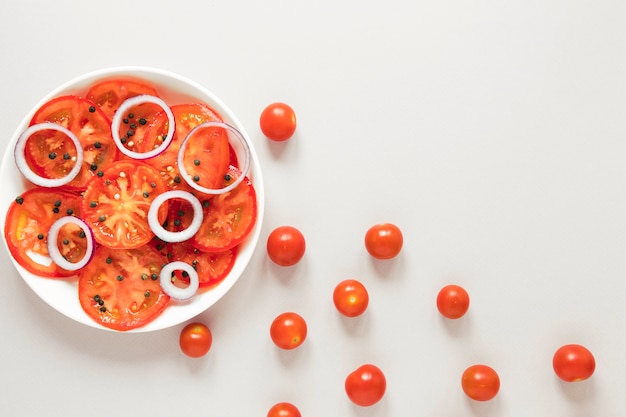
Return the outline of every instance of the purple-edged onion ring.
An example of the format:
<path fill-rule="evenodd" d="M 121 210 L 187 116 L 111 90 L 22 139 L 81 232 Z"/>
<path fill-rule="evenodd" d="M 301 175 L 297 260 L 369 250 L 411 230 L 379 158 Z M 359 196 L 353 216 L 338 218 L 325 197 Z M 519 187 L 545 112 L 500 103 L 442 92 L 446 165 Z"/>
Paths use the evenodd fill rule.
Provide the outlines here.
<path fill-rule="evenodd" d="M 49 122 L 43 122 L 29 127 L 20 135 L 15 146 L 14 153 L 15 162 L 18 169 L 26 179 L 36 185 L 43 187 L 59 187 L 67 184 L 73 180 L 81 170 L 83 162 L 83 149 L 77 137 L 68 129 L 58 124 Z M 57 178 L 48 178 L 40 176 L 33 171 L 28 164 L 25 156 L 26 144 L 29 138 L 35 133 L 46 130 L 54 130 L 65 134 L 72 142 L 76 149 L 76 156 L 75 165 L 65 177 Z"/>
<path fill-rule="evenodd" d="M 65 216 L 56 220 L 51 226 L 48 233 L 47 247 L 51 259 L 55 264 L 64 269 L 70 271 L 74 271 L 82 268 L 87 265 L 93 256 L 95 247 L 93 232 L 87 224 L 82 220 L 74 216 Z M 58 235 L 62 227 L 70 223 L 79 226 L 85 234 L 87 245 L 84 257 L 79 261 L 74 263 L 67 260 L 60 252 L 58 248 Z"/>
<path fill-rule="evenodd" d="M 181 301 L 187 300 L 193 297 L 196 293 L 199 287 L 199 279 L 197 271 L 190 265 L 181 261 L 175 261 L 164 265 L 160 273 L 160 284 L 163 291 L 172 298 Z M 178 287 L 173 284 L 171 279 L 173 271 L 181 270 L 188 273 L 189 283 L 186 287 Z"/>
<path fill-rule="evenodd" d="M 189 239 L 194 236 L 201 226 L 203 219 L 203 215 L 202 206 L 200 202 L 194 195 L 189 192 L 180 190 L 172 190 L 158 195 L 151 203 L 148 213 L 148 222 L 151 229 L 157 237 L 167 242 L 181 242 Z M 158 219 L 158 212 L 161 205 L 166 201 L 172 199 L 181 199 L 190 203 L 194 212 L 193 220 L 189 226 L 183 230 L 176 232 L 169 231 L 163 228 Z"/>
<path fill-rule="evenodd" d="M 181 144 L 178 154 L 177 160 L 178 168 L 183 179 L 193 188 L 205 194 L 222 194 L 232 190 L 240 184 L 248 173 L 251 164 L 250 149 L 248 142 L 236 128 L 226 123 L 213 121 L 215 122 L 206 122 L 199 125 L 192 129 Z M 232 183 L 225 187 L 217 189 L 212 189 L 204 187 L 195 182 L 190 174 L 189 175 L 184 166 L 184 153 L 191 138 L 201 129 L 216 127 L 222 128 L 228 131 L 229 144 L 237 151 L 238 157 L 243 156 L 243 161 L 239 161 L 241 175 L 237 178 Z"/>
<path fill-rule="evenodd" d="M 149 95 L 138 95 L 125 100 L 116 111 L 111 124 L 112 136 L 119 150 L 124 154 L 134 159 L 142 160 L 151 158 L 157 156 L 167 149 L 173 138 L 175 130 L 175 120 L 172 112 L 168 105 L 161 99 L 155 96 Z M 147 152 L 134 152 L 123 145 L 119 133 L 120 125 L 127 110 L 133 107 L 145 103 L 150 103 L 155 104 L 162 108 L 168 118 L 168 131 L 165 139 L 161 145 Z"/>

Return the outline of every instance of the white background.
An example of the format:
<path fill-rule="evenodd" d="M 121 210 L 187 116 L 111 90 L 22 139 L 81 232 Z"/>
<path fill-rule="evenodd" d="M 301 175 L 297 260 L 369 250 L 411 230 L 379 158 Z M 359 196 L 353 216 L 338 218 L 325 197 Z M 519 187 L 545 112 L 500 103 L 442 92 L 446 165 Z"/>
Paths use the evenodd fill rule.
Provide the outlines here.
<path fill-rule="evenodd" d="M 211 327 L 215 342 L 209 355 L 197 361 L 183 356 L 178 347 L 179 326 L 153 333 L 118 334 L 77 324 L 44 304 L 21 280 L 4 249 L 0 255 L 3 271 L 0 298 L 0 416 L 264 416 L 275 401 L 291 401 L 307 416 L 549 416 L 553 417 L 622 416 L 626 405 L 626 333 L 624 329 L 626 278 L 626 2 L 619 0 L 276 1 L 21 1 L 3 2 L 0 8 L 0 93 L 2 113 L 0 140 L 7 143 L 25 114 L 49 91 L 81 73 L 118 65 L 152 66 L 182 74 L 212 90 L 235 112 L 251 136 L 261 161 L 266 191 L 266 215 L 259 246 L 244 275 L 220 302 L 196 318 Z M 388 389 L 383 401 L 368 409 L 351 405 L 342 388 L 346 374 L 366 361 L 378 365 L 387 375 Z M 564 343 L 584 343 L 595 355 L 598 369 L 590 380 L 575 384 L 561 383 L 551 370 L 552 353 Z M 287 269 L 272 265 L 265 254 L 265 240 L 272 229 L 284 223 L 298 227 L 307 238 L 307 252 L 301 264 Z M 292 104 L 298 116 L 298 133 L 286 143 L 270 143 L 261 134 L 257 121 L 263 108 L 274 100 Z M 386 220 L 399 225 L 406 243 L 398 259 L 375 263 L 366 252 L 362 240 L 369 226 Z M 462 371 L 473 363 L 487 363 L 499 372 L 502 384 L 500 394 L 491 402 L 479 403 L 466 399 L 459 384 Z M 279 351 L 269 339 L 269 325 L 276 315 L 288 309 L 302 314 L 309 324 L 309 339 L 295 351 Z M 359 278 L 370 290 L 370 308 L 361 318 L 343 319 L 331 304 L 334 285 L 345 278 Z M 435 308 L 436 292 L 449 282 L 465 286 L 473 300 L 468 315 L 455 323 L 442 319 Z"/>

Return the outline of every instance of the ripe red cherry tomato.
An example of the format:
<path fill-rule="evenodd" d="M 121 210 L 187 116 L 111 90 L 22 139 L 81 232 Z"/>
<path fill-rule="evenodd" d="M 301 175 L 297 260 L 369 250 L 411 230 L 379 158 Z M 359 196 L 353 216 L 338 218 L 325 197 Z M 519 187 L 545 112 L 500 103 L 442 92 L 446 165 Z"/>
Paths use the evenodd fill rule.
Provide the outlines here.
<path fill-rule="evenodd" d="M 576 344 L 569 344 L 561 347 L 556 351 L 553 357 L 553 368 L 558 377 L 567 382 L 576 382 L 585 380 L 592 376 L 595 370 L 595 359 L 592 353 L 586 347 Z"/>
<path fill-rule="evenodd" d="M 466 395 L 470 398 L 477 401 L 486 401 L 490 400 L 496 396 L 500 387 L 500 380 L 498 375 L 495 370 L 488 366 L 484 365 L 474 365 L 467 368 L 462 375 L 462 388 Z"/>
<path fill-rule="evenodd" d="M 401 231 L 395 224 L 388 223 L 373 225 L 366 233 L 365 238 L 365 245 L 367 250 L 371 256 L 377 259 L 390 259 L 398 255 L 401 250 L 403 243 L 403 236 Z"/>
<path fill-rule="evenodd" d="M 286 402 L 282 402 L 276 404 L 270 408 L 268 412 L 267 417 L 301 417 L 301 414 L 296 406 L 290 403 Z"/>
<path fill-rule="evenodd" d="M 212 335 L 209 328 L 204 324 L 195 322 L 197 323 L 191 323 L 185 326 L 180 333 L 179 342 L 182 352 L 186 355 L 193 358 L 198 358 L 204 356 L 210 350 L 212 343 Z"/>
<path fill-rule="evenodd" d="M 359 281 L 352 279 L 341 281 L 335 288 L 333 294 L 333 301 L 338 311 L 342 314 L 348 317 L 355 317 L 361 315 L 367 308 L 369 301 L 369 295 L 364 285 Z"/>
<path fill-rule="evenodd" d="M 457 285 L 447 285 L 440 290 L 437 297 L 437 307 L 440 313 L 445 317 L 451 319 L 457 319 L 463 316 L 468 311 L 470 300 L 468 293 L 465 289 Z"/>
<path fill-rule="evenodd" d="M 270 329 L 270 335 L 273 342 L 281 349 L 290 350 L 298 347 L 305 341 L 307 334 L 307 325 L 305 320 L 299 315 L 293 312 L 286 312 L 277 316 L 272 323 Z"/>
<path fill-rule="evenodd" d="M 354 403 L 360 406 L 371 406 L 381 400 L 384 395 L 386 388 L 386 379 L 382 371 L 374 365 L 370 364 L 366 364 L 361 366 L 349 374 L 345 381 L 345 390 L 350 400 Z"/>
<path fill-rule="evenodd" d="M 267 138 L 276 141 L 284 141 L 290 138 L 296 130 L 296 118 L 294 110 L 289 105 L 279 102 L 268 105 L 262 112 L 260 118 L 260 126 L 263 133 Z"/>
<path fill-rule="evenodd" d="M 280 226 L 271 232 L 267 241 L 267 251 L 270 258 L 273 262 L 281 266 L 292 266 L 299 262 L 304 255 L 306 248 L 305 238 L 299 230 L 291 226 Z"/>

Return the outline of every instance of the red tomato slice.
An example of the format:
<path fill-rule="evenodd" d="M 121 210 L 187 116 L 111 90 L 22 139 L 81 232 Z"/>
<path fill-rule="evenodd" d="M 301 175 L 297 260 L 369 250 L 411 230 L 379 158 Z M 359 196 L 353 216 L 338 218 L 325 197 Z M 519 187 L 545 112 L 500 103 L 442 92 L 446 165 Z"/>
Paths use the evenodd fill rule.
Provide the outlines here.
<path fill-rule="evenodd" d="M 76 271 L 68 271 L 60 268 L 50 259 L 47 247 L 47 237 L 50 227 L 58 218 L 69 215 L 78 215 L 80 211 L 80 197 L 69 192 L 44 188 L 35 188 L 25 192 L 12 203 L 8 210 L 5 222 L 4 234 L 10 253 L 17 262 L 28 271 L 36 275 L 48 277 L 64 277 L 75 275 Z M 82 260 L 83 249 L 66 247 L 61 253 L 71 262 Z M 71 237 L 65 236 L 58 237 L 63 240 Z M 72 242 L 76 240 L 71 238 Z"/>
<path fill-rule="evenodd" d="M 192 244 L 202 251 L 211 252 L 225 251 L 239 245 L 253 227 L 257 216 L 256 193 L 250 180 L 246 177 L 235 189 L 225 193 L 213 196 L 210 200 L 203 201 L 203 210 L 204 218 L 200 229 L 192 239 Z M 237 171 L 231 167 L 227 183 L 236 179 Z"/>
<path fill-rule="evenodd" d="M 144 325 L 160 314 L 167 306 L 170 298 L 161 290 L 159 275 L 165 260 L 151 245 L 145 245 L 139 248 L 131 249 L 111 249 L 103 246 L 97 247 L 93 260 L 80 272 L 78 284 L 78 294 L 80 303 L 85 312 L 97 322 L 108 328 L 121 331 L 130 330 Z"/>
<path fill-rule="evenodd" d="M 204 252 L 196 248 L 188 242 L 181 242 L 168 245 L 168 261 L 181 261 L 189 264 L 198 272 L 200 288 L 210 288 L 214 287 L 224 280 L 232 269 L 236 259 L 236 247 L 234 248 L 219 252 Z M 176 279 L 180 280 L 183 286 L 187 286 L 189 281 L 185 274 L 177 272 Z"/>
<path fill-rule="evenodd" d="M 115 112 L 124 101 L 129 98 L 140 95 L 149 95 L 158 96 L 156 89 L 147 83 L 131 79 L 117 78 L 100 82 L 91 86 L 86 95 L 87 99 L 91 100 L 102 109 L 109 119 L 112 119 Z"/>
<path fill-rule="evenodd" d="M 83 197 L 82 211 L 84 220 L 90 225 L 93 230 L 96 241 L 105 246 L 118 249 L 127 248 L 136 248 L 146 244 L 155 236 L 148 224 L 147 214 L 154 198 L 167 190 L 165 185 L 156 170 L 148 165 L 137 161 L 123 160 L 114 163 L 100 175 L 93 178 L 88 184 Z M 164 221 L 167 215 L 167 203 L 163 203 L 159 211 L 159 221 Z"/>
<path fill-rule="evenodd" d="M 99 171 L 105 169 L 117 158 L 118 150 L 111 136 L 110 121 L 103 112 L 89 100 L 75 96 L 63 96 L 51 100 L 45 104 L 36 112 L 31 121 L 31 125 L 44 122 L 52 122 L 64 126 L 77 136 L 83 148 L 84 154 L 83 166 L 77 177 L 68 184 L 66 188 L 79 189 L 84 189 L 88 181 Z M 72 158 L 76 156 L 76 150 L 72 142 L 64 135 L 58 132 L 45 131 L 31 136 L 27 143 L 26 150 L 26 159 L 33 170 L 49 178 L 58 178 L 66 176 L 75 164 Z"/>
<path fill-rule="evenodd" d="M 215 128 L 199 132 L 188 145 L 185 154 L 185 168 L 190 175 L 198 175 L 199 183 L 207 188 L 215 188 L 220 183 L 223 176 L 228 172 L 230 153 L 227 134 L 223 130 Z M 177 189 L 194 190 L 181 177 L 177 164 L 177 158 L 181 144 L 191 130 L 202 123 L 214 121 L 222 121 L 221 117 L 215 110 L 204 104 L 195 103 L 171 106 L 176 125 L 176 130 L 172 141 L 167 149 L 159 155 L 146 161 L 158 170 L 170 188 Z M 165 134 L 168 128 L 168 121 L 166 115 L 162 112 L 155 116 L 155 121 L 145 133 L 141 151 L 145 152 L 158 145 L 158 138 Z"/>

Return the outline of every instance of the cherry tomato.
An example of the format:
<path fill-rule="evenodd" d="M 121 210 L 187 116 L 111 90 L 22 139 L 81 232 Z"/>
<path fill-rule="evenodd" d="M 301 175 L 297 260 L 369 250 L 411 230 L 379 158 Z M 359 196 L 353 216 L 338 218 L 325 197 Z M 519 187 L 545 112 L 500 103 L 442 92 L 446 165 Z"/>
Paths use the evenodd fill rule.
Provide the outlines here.
<path fill-rule="evenodd" d="M 403 236 L 401 231 L 396 225 L 389 223 L 373 225 L 366 233 L 365 238 L 365 245 L 367 250 L 371 256 L 377 259 L 391 259 L 398 255 L 401 250 L 403 243 Z"/>
<path fill-rule="evenodd" d="M 273 342 L 281 349 L 290 350 L 298 347 L 305 341 L 307 334 L 307 325 L 304 319 L 296 313 L 292 312 L 286 312 L 277 316 L 272 323 L 270 329 L 270 335 Z"/>
<path fill-rule="evenodd" d="M 382 371 L 374 365 L 370 364 L 366 364 L 359 367 L 348 375 L 345 381 L 345 390 L 350 400 L 354 403 L 360 406 L 371 406 L 381 400 L 384 395 L 386 388 L 386 379 Z"/>
<path fill-rule="evenodd" d="M 284 141 L 290 138 L 296 130 L 296 118 L 294 110 L 289 105 L 280 102 L 276 102 L 269 105 L 262 111 L 260 119 L 260 126 L 263 133 L 267 138 L 276 141 Z"/>
<path fill-rule="evenodd" d="M 290 403 L 286 402 L 282 402 L 276 404 L 272 406 L 268 412 L 267 417 L 301 417 L 301 413 L 296 406 Z"/>
<path fill-rule="evenodd" d="M 585 380 L 592 376 L 595 370 L 595 359 L 592 353 L 586 347 L 576 344 L 569 344 L 561 347 L 556 351 L 553 357 L 553 368 L 558 377 L 567 382 L 576 382 Z"/>
<path fill-rule="evenodd" d="M 198 358 L 203 356 L 209 352 L 212 344 L 212 335 L 210 329 L 205 324 L 197 322 L 187 324 L 181 331 L 179 338 L 179 344 L 182 352 L 186 355 L 193 358 Z"/>
<path fill-rule="evenodd" d="M 162 291 L 159 278 L 162 267 L 166 262 L 165 258 L 155 249 L 150 245 L 145 245 L 139 248 L 131 249 L 112 249 L 105 246 L 98 246 L 90 263 L 80 271 L 78 285 L 78 296 L 81 306 L 88 316 L 104 326 L 115 330 L 124 331 L 143 326 L 159 315 L 168 306 L 170 298 Z"/>
<path fill-rule="evenodd" d="M 470 300 L 468 293 L 465 289 L 457 285 L 447 285 L 440 290 L 437 297 L 437 307 L 440 313 L 445 317 L 451 319 L 457 319 L 463 316 L 468 311 Z"/>
<path fill-rule="evenodd" d="M 341 281 L 335 288 L 333 294 L 333 301 L 338 311 L 342 314 L 348 317 L 355 317 L 361 315 L 367 308 L 369 301 L 369 295 L 364 285 L 359 281 L 352 279 Z"/>
<path fill-rule="evenodd" d="M 292 266 L 299 262 L 304 255 L 306 248 L 305 238 L 299 230 L 291 226 L 280 226 L 272 231 L 268 237 L 267 244 L 267 251 L 271 260 L 278 265 L 283 266 Z"/>
<path fill-rule="evenodd" d="M 500 387 L 500 380 L 498 375 L 495 370 L 488 366 L 479 364 L 477 365 L 473 365 L 467 368 L 462 375 L 461 385 L 463 390 L 468 397 L 477 401 L 486 401 L 490 400 L 496 396 Z"/>

